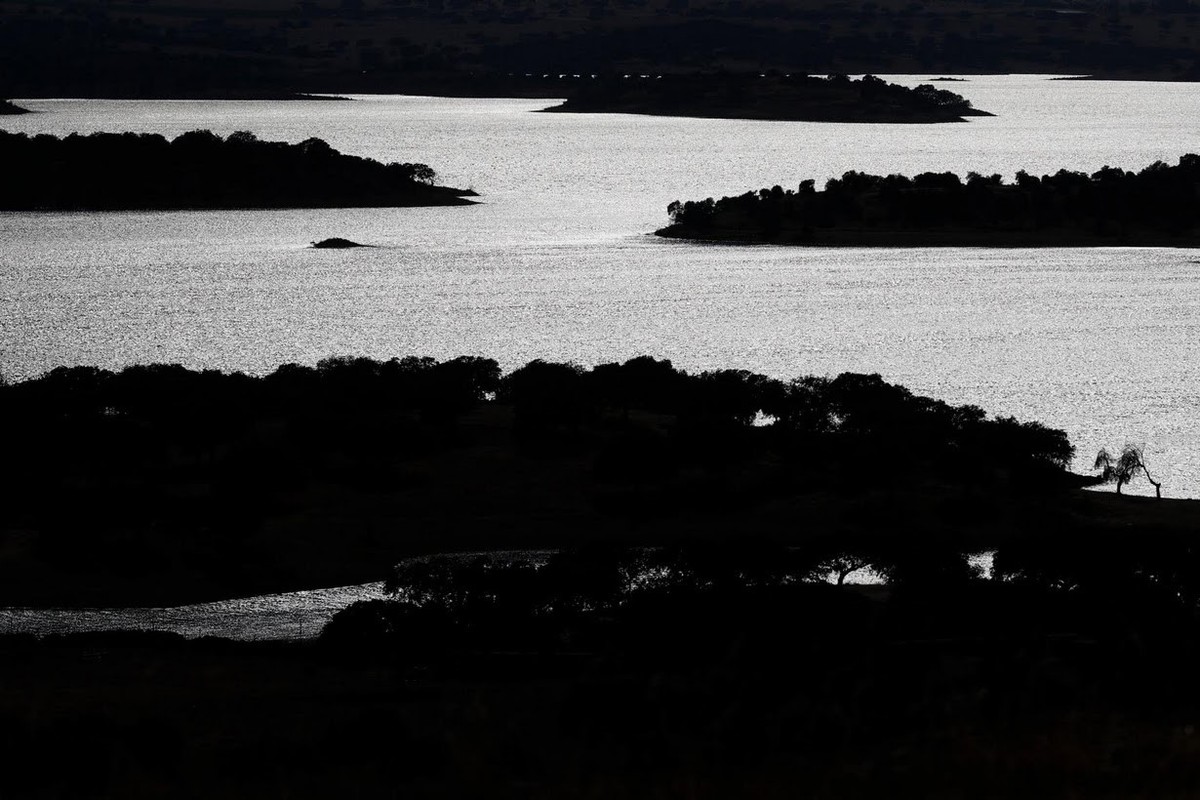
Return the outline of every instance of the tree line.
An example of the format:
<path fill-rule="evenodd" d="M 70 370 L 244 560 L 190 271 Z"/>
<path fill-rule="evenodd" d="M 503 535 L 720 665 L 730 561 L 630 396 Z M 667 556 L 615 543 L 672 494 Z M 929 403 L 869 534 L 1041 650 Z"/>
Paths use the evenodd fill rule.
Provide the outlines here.
<path fill-rule="evenodd" d="M 902 452 L 927 464 L 1000 464 L 1020 470 L 1066 469 L 1075 451 L 1063 431 L 1008 417 L 989 418 L 984 410 L 974 405 L 957 406 L 914 393 L 875 375 L 804 376 L 785 380 L 740 369 L 719 369 L 690 373 L 649 355 L 589 368 L 537 359 L 504 375 L 494 359 L 468 355 L 444 361 L 412 356 L 384 361 L 352 356 L 326 358 L 313 367 L 289 363 L 262 377 L 162 364 L 129 367 L 117 372 L 91 367 L 59 367 L 35 379 L 0 387 L 0 406 L 10 419 L 40 420 L 47 425 L 66 422 L 103 426 L 116 419 L 148 424 L 166 420 L 197 426 L 247 424 L 266 416 L 288 418 L 306 415 L 364 417 L 394 413 L 414 414 L 416 419 L 447 425 L 481 404 L 510 407 L 515 432 L 530 439 L 579 436 L 588 427 L 628 423 L 631 416 L 658 415 L 678 427 L 748 436 L 760 433 L 806 437 L 808 444 L 827 442 L 841 451 Z"/>

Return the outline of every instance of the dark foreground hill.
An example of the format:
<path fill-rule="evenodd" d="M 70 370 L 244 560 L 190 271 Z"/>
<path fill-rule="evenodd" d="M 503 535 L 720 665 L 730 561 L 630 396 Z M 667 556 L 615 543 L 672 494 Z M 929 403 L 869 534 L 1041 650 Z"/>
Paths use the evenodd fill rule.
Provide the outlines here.
<path fill-rule="evenodd" d="M 505 376 L 486 358 L 372 360 L 343 357 L 258 378 L 158 365 L 111 372 L 75 367 L 0 389 L 0 419 L 5 420 L 5 513 L 0 522 L 0 603 L 158 602 L 387 577 L 390 596 L 342 611 L 316 641 L 254 644 L 131 632 L 0 638 L 0 797 L 457 797 L 1052 798 L 1191 797 L 1200 781 L 1196 721 L 1200 716 L 1200 553 L 1196 503 L 1083 492 L 1064 466 L 1073 451 L 1062 432 L 924 398 L 868 374 L 778 381 L 737 369 L 689 374 L 648 357 L 588 369 L 536 361 Z M 560 548 L 539 567 L 521 558 L 430 558 L 392 567 L 401 554 L 527 546 Z M 888 583 L 858 588 L 840 579 L 868 564 Z M 990 576 L 970 555 L 992 551 Z"/>
<path fill-rule="evenodd" d="M 427 164 L 384 163 L 340 153 L 315 137 L 296 144 L 262 141 L 249 132 L 236 132 L 225 138 L 199 129 L 168 140 L 158 134 L 74 134 L 61 138 L 45 134 L 31 136 L 0 131 L 0 159 L 4 164 L 4 180 L 0 182 L 0 210 L 73 210 L 271 208 L 465 205 L 473 192 L 434 185 L 436 174 Z"/>
<path fill-rule="evenodd" d="M 627 76 L 577 82 L 566 102 L 546 111 L 570 113 L 629 113 L 673 116 L 829 122 L 898 123 L 963 122 L 965 116 L 989 116 L 988 112 L 975 110 L 969 101 L 959 95 L 928 84 L 909 89 L 869 75 L 855 81 L 843 75 L 825 77 L 768 75 L 746 74 Z"/>
<path fill-rule="evenodd" d="M 1187 154 L 1174 167 L 1158 161 L 1137 172 L 1107 166 L 1091 175 L 1065 170 L 1039 178 L 1019 171 L 1013 184 L 998 175 L 924 173 L 911 178 L 901 175 L 877 176 L 852 171 L 828 181 L 820 192 L 811 180 L 803 181 L 797 190 L 774 187 L 733 197 L 671 203 L 668 209 L 672 224 L 655 233 L 670 238 L 740 242 L 828 246 L 990 246 L 994 247 L 1165 246 L 1192 247 L 1200 245 L 1200 156 Z"/>
<path fill-rule="evenodd" d="M 249 644 L 141 632 L 0 638 L 0 740 L 7 756 L 0 792 L 5 798 L 186 795 L 190 797 L 673 797 L 682 785 L 696 798 L 1018 797 L 1069 798 L 1191 797 L 1199 777 L 1195 723 L 1200 707 L 1195 671 L 1200 659 L 1195 558 L 1178 559 L 1158 536 L 1056 536 L 1062 528 L 1028 534 L 998 553 L 993 576 L 978 575 L 953 539 L 889 551 L 886 587 L 835 585 L 821 581 L 817 555 L 747 538 L 652 551 L 594 547 L 563 553 L 542 566 L 477 561 L 412 565 L 394 578 L 395 599 L 354 605 L 331 622 L 317 642 Z"/>

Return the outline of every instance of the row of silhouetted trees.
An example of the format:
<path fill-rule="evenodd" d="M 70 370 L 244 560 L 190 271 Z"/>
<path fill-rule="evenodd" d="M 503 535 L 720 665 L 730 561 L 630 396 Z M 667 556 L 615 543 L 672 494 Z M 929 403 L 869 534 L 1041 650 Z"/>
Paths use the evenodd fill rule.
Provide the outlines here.
<path fill-rule="evenodd" d="M 616 651 L 667 654 L 679 646 L 692 656 L 724 654 L 741 640 L 770 637 L 772 647 L 791 651 L 815 635 L 829 640 L 856 634 L 866 640 L 942 636 L 977 642 L 1013 636 L 1074 636 L 1119 643 L 1131 634 L 1143 637 L 1142 647 L 1183 637 L 1195 642 L 1195 623 L 1200 612 L 1200 556 L 1183 537 L 1163 537 L 1151 542 L 1126 536 L 1102 537 L 1065 525 L 1055 537 L 1014 535 L 994 548 L 989 575 L 964 542 L 953 537 L 899 536 L 883 530 L 867 535 L 820 538 L 794 547 L 746 538 L 647 548 L 594 546 L 542 555 L 447 557 L 412 560 L 398 566 L 387 583 L 388 599 L 359 602 L 335 616 L 322 635 L 326 642 L 397 650 L 416 660 L 450 650 Z M 872 570 L 894 595 L 887 612 L 868 613 L 862 597 L 839 584 L 848 569 Z M 853 607 L 860 616 L 854 634 L 832 622 Z M 825 615 L 834 631 L 815 622 Z"/>
<path fill-rule="evenodd" d="M 783 380 L 735 368 L 691 373 L 647 356 L 587 369 L 573 364 L 536 360 L 505 375 L 493 359 L 466 356 L 444 361 L 414 357 L 378 361 L 363 357 L 328 358 L 312 368 L 290 363 L 263 377 L 215 371 L 193 371 L 177 365 L 131 366 L 117 373 L 92 367 L 58 368 L 35 379 L 0 388 L 0 408 L 13 420 L 186 420 L 192 425 L 244 423 L 265 416 L 290 417 L 309 414 L 359 416 L 412 409 L 429 420 L 450 420 L 485 401 L 513 407 L 517 430 L 534 435 L 569 434 L 610 414 L 627 419 L 632 411 L 669 416 L 680 424 L 735 431 L 761 428 L 825 441 L 850 449 L 867 445 L 917 458 L 999 463 L 1014 467 L 1042 465 L 1059 469 L 1067 466 L 1074 452 L 1064 432 L 1009 418 L 990 419 L 980 407 L 954 405 L 914 394 L 875 375 L 846 373 L 833 378 L 814 376 Z"/>

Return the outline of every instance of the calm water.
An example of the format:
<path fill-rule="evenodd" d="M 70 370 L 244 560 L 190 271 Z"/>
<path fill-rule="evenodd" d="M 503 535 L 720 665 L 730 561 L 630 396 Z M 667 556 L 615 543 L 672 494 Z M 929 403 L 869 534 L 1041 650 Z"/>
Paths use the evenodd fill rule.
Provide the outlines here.
<path fill-rule="evenodd" d="M 21 101 L 41 113 L 5 119 L 7 129 L 35 132 L 251 130 L 263 138 L 297 141 L 316 134 L 343 151 L 384 159 L 429 162 L 448 184 L 475 187 L 485 202 L 476 207 L 441 209 L 70 214 L 0 214 L 0 374 L 20 380 L 61 364 L 121 365 L 154 361 L 262 372 L 288 361 L 311 363 L 330 354 L 485 354 L 511 368 L 537 356 L 593 364 L 649 352 L 691 369 L 737 366 L 775 375 L 874 371 L 920 392 L 1066 428 L 1079 451 L 1078 468 L 1100 447 L 1140 442 L 1169 496 L 1200 497 L 1197 349 L 1200 335 L 1200 251 L 1164 249 L 1018 250 L 970 249 L 882 250 L 707 246 L 661 241 L 645 234 L 665 223 L 668 202 L 827 177 L 852 169 L 881 173 L 941 170 L 1012 173 L 1141 166 L 1200 150 L 1200 85 L 1052 81 L 1034 76 L 994 76 L 948 85 L 999 116 L 940 126 L 853 125 L 536 114 L 544 101 L 364 97 L 355 102 Z M 307 242 L 336 234 L 381 246 L 369 251 L 312 251 Z"/>

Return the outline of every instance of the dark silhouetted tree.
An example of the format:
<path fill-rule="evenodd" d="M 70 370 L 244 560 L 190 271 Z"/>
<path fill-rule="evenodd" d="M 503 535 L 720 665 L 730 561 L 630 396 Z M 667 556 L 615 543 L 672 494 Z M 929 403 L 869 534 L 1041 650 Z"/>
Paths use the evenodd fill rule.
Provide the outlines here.
<path fill-rule="evenodd" d="M 1127 443 L 1119 457 L 1115 457 L 1104 448 L 1099 451 L 1092 468 L 1101 470 L 1101 480 L 1106 483 L 1116 483 L 1116 494 L 1121 494 L 1122 486 L 1129 483 L 1140 471 L 1155 488 L 1157 498 L 1161 499 L 1161 483 L 1154 480 L 1145 464 L 1142 447 Z"/>

